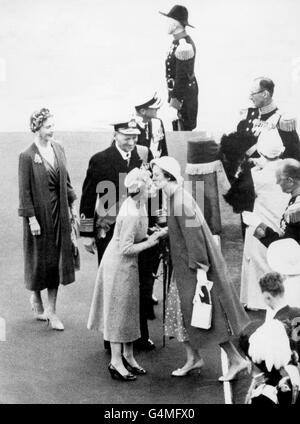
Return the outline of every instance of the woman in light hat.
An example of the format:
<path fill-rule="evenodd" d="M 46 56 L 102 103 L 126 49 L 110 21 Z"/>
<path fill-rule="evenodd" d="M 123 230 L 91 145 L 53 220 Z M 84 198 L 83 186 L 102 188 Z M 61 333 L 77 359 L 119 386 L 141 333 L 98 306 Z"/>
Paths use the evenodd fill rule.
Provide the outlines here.
<path fill-rule="evenodd" d="M 179 377 L 187 375 L 192 369 L 200 369 L 203 365 L 200 350 L 210 343 L 217 343 L 228 339 L 228 335 L 237 334 L 250 321 L 240 303 L 223 258 L 220 249 L 215 242 L 201 211 L 194 199 L 182 186 L 183 179 L 181 175 L 179 163 L 172 157 L 162 157 L 151 161 L 153 172 L 153 180 L 157 188 L 163 190 L 168 200 L 168 227 L 170 243 L 171 256 L 176 284 L 174 291 L 175 297 L 178 292 L 177 300 L 173 301 L 174 331 L 179 340 L 184 342 L 187 358 L 184 366 L 174 371 L 171 375 Z M 210 291 L 212 302 L 212 324 L 209 331 L 191 326 L 191 322 L 193 307 L 193 300 L 208 293 Z M 230 353 L 232 369 L 241 370 L 246 367 L 246 362 L 238 353 L 229 340 L 227 346 L 223 345 L 226 351 Z M 212 289 L 209 280 L 213 282 Z"/>
<path fill-rule="evenodd" d="M 143 169 L 134 168 L 126 177 L 124 183 L 128 190 L 129 196 L 123 203 L 118 214 L 113 236 L 104 254 L 99 267 L 88 321 L 88 328 L 102 331 L 105 339 L 111 343 L 111 361 L 108 368 L 112 378 L 117 378 L 123 381 L 132 381 L 136 379 L 136 375 L 142 375 L 146 372 L 136 361 L 133 355 L 133 347 L 132 342 L 140 338 L 139 306 L 139 290 L 138 253 L 157 244 L 162 232 L 157 232 L 147 238 L 148 220 L 146 208 L 148 197 L 154 194 L 155 190 L 150 177 L 150 172 Z"/>
<path fill-rule="evenodd" d="M 282 191 L 276 181 L 276 171 L 281 160 L 280 157 L 285 149 L 278 133 L 271 130 L 265 130 L 260 136 L 257 143 L 257 150 L 260 155 L 260 159 L 256 159 L 256 166 L 251 169 L 252 178 L 256 195 L 253 212 L 260 216 L 261 220 L 271 227 L 275 232 L 280 232 L 280 220 L 288 202 L 288 195 Z M 259 279 L 266 273 L 271 271 L 266 258 L 266 249 L 253 234 L 254 229 L 253 225 L 246 228 L 242 267 L 241 284 L 240 301 L 250 309 L 265 309 L 265 305 L 259 285 Z"/>
<path fill-rule="evenodd" d="M 284 280 L 285 292 L 285 297 L 289 306 L 294 307 L 300 307 L 300 246 L 294 239 L 289 238 L 276 241 L 270 244 L 267 251 L 267 258 L 270 268 L 288 277 Z"/>

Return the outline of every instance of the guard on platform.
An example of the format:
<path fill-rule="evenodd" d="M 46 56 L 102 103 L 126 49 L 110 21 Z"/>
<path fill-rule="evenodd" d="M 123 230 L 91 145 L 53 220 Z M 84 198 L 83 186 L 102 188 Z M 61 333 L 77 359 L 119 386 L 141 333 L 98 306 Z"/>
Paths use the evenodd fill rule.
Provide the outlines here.
<path fill-rule="evenodd" d="M 188 11 L 185 6 L 176 5 L 167 13 L 159 12 L 170 19 L 170 23 L 168 33 L 173 36 L 173 42 L 170 48 L 166 61 L 166 79 L 169 92 L 168 101 L 172 109 L 174 117 L 173 124 L 173 130 L 182 131 L 190 131 L 196 128 L 197 123 L 198 101 L 198 86 L 194 71 L 196 51 L 195 45 L 192 39 L 186 32 L 186 26 L 194 27 L 188 23 Z"/>

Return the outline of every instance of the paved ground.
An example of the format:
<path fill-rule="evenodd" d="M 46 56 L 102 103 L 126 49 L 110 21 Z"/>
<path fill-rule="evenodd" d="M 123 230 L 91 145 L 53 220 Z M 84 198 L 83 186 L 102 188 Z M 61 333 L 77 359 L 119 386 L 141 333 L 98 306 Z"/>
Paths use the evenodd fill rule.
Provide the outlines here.
<path fill-rule="evenodd" d="M 200 375 L 194 374 L 187 378 L 177 379 L 170 377 L 170 372 L 183 363 L 184 353 L 183 347 L 174 340 L 166 340 L 166 347 L 162 348 L 162 302 L 156 307 L 157 319 L 150 323 L 151 336 L 157 346 L 156 350 L 149 353 L 139 353 L 138 360 L 150 373 L 134 382 L 126 385 L 112 380 L 107 370 L 109 356 L 103 351 L 101 335 L 86 329 L 87 318 L 92 295 L 96 270 L 96 258 L 81 249 L 81 270 L 77 273 L 77 283 L 60 289 L 58 304 L 59 315 L 65 325 L 65 332 L 59 333 L 47 328 L 47 324 L 34 321 L 31 314 L 28 298 L 30 294 L 23 287 L 22 222 L 17 216 L 17 171 L 18 153 L 31 143 L 30 134 L 0 134 L 0 178 L 3 182 L 0 226 L 2 236 L 0 240 L 0 269 L 1 281 L 0 316 L 5 317 L 7 329 L 7 342 L 0 342 L 0 403 L 101 403 L 117 403 L 121 404 L 134 403 L 199 404 L 224 403 L 223 386 L 216 379 L 221 373 L 220 350 L 213 345 L 202 353 L 207 364 Z M 89 157 L 109 144 L 111 134 L 85 133 L 64 133 L 61 138 L 67 152 L 70 174 L 74 186 L 79 196 Z M 224 229 L 223 252 L 228 263 L 233 279 L 238 289 L 242 247 L 239 217 L 232 215 L 226 206 L 222 202 L 222 217 Z M 183 136 L 171 134 L 168 139 L 171 154 L 178 158 L 184 168 L 186 139 L 192 135 L 187 133 Z M 247 385 L 247 378 L 242 378 L 233 386 L 235 403 L 242 403 Z M 162 287 L 159 281 L 155 288 L 158 298 L 162 299 Z"/>

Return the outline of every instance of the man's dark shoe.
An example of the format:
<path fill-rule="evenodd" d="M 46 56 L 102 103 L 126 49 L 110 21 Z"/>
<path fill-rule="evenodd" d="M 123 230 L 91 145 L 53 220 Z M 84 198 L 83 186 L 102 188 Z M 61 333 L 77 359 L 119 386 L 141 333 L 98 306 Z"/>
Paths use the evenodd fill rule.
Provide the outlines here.
<path fill-rule="evenodd" d="M 155 345 L 152 340 L 148 339 L 148 340 L 143 339 L 139 339 L 134 342 L 134 347 L 139 350 L 147 351 L 151 351 L 151 350 L 155 349 Z"/>

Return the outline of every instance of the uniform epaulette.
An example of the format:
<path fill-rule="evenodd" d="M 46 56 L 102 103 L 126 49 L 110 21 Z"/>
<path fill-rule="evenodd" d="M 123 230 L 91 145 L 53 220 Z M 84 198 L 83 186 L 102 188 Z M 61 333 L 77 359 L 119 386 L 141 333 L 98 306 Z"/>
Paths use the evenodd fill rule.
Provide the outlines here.
<path fill-rule="evenodd" d="M 183 38 L 179 40 L 179 44 L 175 52 L 175 57 L 180 60 L 188 60 L 194 57 L 195 54 L 194 51 L 192 44 L 185 42 L 187 41 Z"/>
<path fill-rule="evenodd" d="M 295 203 L 288 207 L 288 208 L 285 213 L 285 219 L 288 221 L 286 222 L 295 223 L 293 224 L 298 223 L 300 222 L 300 196 L 298 196 Z"/>
<path fill-rule="evenodd" d="M 280 119 L 278 124 L 278 128 L 284 131 L 290 132 L 296 130 L 297 123 L 296 118 L 283 115 Z"/>

